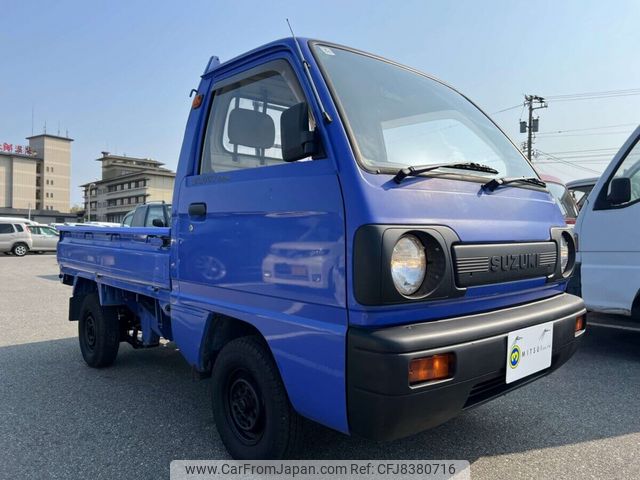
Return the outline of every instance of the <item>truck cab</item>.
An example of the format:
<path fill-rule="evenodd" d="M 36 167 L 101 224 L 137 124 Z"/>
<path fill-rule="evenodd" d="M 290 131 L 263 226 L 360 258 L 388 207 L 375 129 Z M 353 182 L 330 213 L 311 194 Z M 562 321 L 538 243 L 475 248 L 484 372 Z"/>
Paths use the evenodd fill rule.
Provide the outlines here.
<path fill-rule="evenodd" d="M 582 295 L 589 311 L 629 316 L 640 321 L 640 244 L 638 240 L 638 218 L 640 218 L 640 127 L 633 132 L 614 157 L 602 175 L 595 183 L 584 203 L 577 221 L 576 230 L 579 239 L 578 268 L 579 275 L 574 276 L 571 287 Z"/>
<path fill-rule="evenodd" d="M 214 417 L 225 446 L 235 458 L 281 458 L 292 454 L 302 416 L 344 433 L 388 440 L 407 436 L 442 423 L 462 412 L 546 375 L 571 358 L 585 329 L 583 301 L 564 292 L 575 262 L 575 240 L 555 202 L 531 165 L 488 116 L 457 90 L 425 74 L 380 57 L 327 42 L 290 38 L 273 42 L 221 64 L 214 56 L 203 73 L 188 117 L 176 179 L 170 228 L 63 229 L 58 255 L 64 282 L 74 287 L 69 318 L 79 321 L 80 346 L 89 365 L 100 367 L 113 363 L 120 341 L 149 347 L 163 337 L 173 340 L 198 376 L 213 376 Z M 112 335 L 100 345 L 92 334 L 105 323 Z"/>

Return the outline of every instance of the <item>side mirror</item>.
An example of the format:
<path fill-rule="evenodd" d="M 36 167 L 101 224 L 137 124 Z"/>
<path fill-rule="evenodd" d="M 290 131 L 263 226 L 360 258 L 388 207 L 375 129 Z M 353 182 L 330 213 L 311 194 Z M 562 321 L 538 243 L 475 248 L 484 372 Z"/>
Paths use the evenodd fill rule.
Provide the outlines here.
<path fill-rule="evenodd" d="M 152 225 L 155 227 L 164 227 L 165 225 L 164 221 L 162 219 L 158 218 L 154 218 L 152 221 Z"/>
<path fill-rule="evenodd" d="M 626 203 L 631 200 L 631 183 L 630 178 L 626 177 L 620 177 L 611 179 L 610 187 L 610 191 L 607 197 L 608 201 L 612 204 L 617 205 Z"/>
<path fill-rule="evenodd" d="M 315 137 L 315 132 L 309 130 L 309 110 L 306 102 L 302 102 L 292 106 L 283 112 L 280 119 L 282 152 L 283 160 L 289 162 L 312 156 L 318 152 L 318 146 Z"/>

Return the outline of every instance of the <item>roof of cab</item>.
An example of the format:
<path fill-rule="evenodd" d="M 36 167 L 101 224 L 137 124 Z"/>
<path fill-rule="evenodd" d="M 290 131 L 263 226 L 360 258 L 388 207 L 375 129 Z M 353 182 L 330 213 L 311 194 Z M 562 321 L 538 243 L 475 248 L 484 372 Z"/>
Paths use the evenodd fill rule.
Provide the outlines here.
<path fill-rule="evenodd" d="M 297 48 L 293 37 L 285 37 L 262 45 L 223 62 L 220 62 L 219 57 L 213 56 L 210 58 L 204 71 L 203 76 L 207 75 L 214 71 L 242 61 L 246 58 L 253 56 L 259 52 L 272 49 L 284 48 L 288 48 L 295 51 Z M 305 44 L 311 39 L 302 37 L 296 37 L 301 44 Z"/>

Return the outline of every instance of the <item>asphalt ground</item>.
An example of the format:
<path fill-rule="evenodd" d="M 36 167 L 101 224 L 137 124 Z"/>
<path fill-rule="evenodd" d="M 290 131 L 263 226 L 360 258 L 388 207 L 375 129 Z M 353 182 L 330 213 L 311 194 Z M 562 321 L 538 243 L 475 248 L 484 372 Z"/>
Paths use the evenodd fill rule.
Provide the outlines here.
<path fill-rule="evenodd" d="M 210 405 L 210 381 L 193 381 L 187 364 L 171 344 L 153 349 L 136 351 L 123 343 L 115 366 L 98 371 L 84 365 L 77 342 L 77 323 L 67 322 L 67 305 L 70 288 L 59 283 L 54 255 L 32 255 L 22 258 L 0 255 L 0 479 L 129 479 L 168 479 L 171 459 L 218 459 L 229 458 L 216 432 Z M 433 430 L 392 443 L 375 442 L 345 436 L 314 424 L 307 425 L 301 459 L 466 459 L 472 463 L 472 479 L 607 478 L 640 478 L 640 328 L 609 316 L 589 316 L 597 326 L 590 327 L 577 354 L 562 368 L 545 378 L 470 411 Z"/>

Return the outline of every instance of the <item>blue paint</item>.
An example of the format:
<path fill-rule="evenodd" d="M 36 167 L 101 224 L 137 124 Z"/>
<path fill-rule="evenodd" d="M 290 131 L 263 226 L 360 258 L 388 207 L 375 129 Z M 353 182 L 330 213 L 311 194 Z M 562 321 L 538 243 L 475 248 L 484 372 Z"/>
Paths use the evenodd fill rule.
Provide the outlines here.
<path fill-rule="evenodd" d="M 137 293 L 156 300 L 158 308 L 166 309 L 171 328 L 159 329 L 157 320 L 143 312 L 145 338 L 151 342 L 159 334 L 175 341 L 188 363 L 199 369 L 205 368 L 203 357 L 205 333 L 214 313 L 239 319 L 256 327 L 268 342 L 294 408 L 303 415 L 344 433 L 349 431 L 346 409 L 346 334 L 349 325 L 382 326 L 428 321 L 503 308 L 544 298 L 563 292 L 565 284 L 538 279 L 469 288 L 463 297 L 435 301 L 377 307 L 359 305 L 354 296 L 352 266 L 354 233 L 365 224 L 444 225 L 454 230 L 462 242 L 504 242 L 549 240 L 549 227 L 564 224 L 561 212 L 545 191 L 521 188 L 504 188 L 486 194 L 477 182 L 427 176 L 407 179 L 397 186 L 388 175 L 369 173 L 358 167 L 348 136 L 325 81 L 305 40 L 300 41 L 321 99 L 333 122 L 319 122 L 318 132 L 326 154 L 323 159 L 203 175 L 197 174 L 209 108 L 217 83 L 272 60 L 283 60 L 292 65 L 315 118 L 322 118 L 290 38 L 265 45 L 225 63 L 210 62 L 197 90 L 203 97 L 202 107 L 190 111 L 182 145 L 173 200 L 171 228 L 99 228 L 63 227 L 57 256 L 62 273 L 122 292 L 109 298 L 130 306 Z M 199 202 L 208 205 L 205 218 L 189 218 L 188 205 Z"/>

